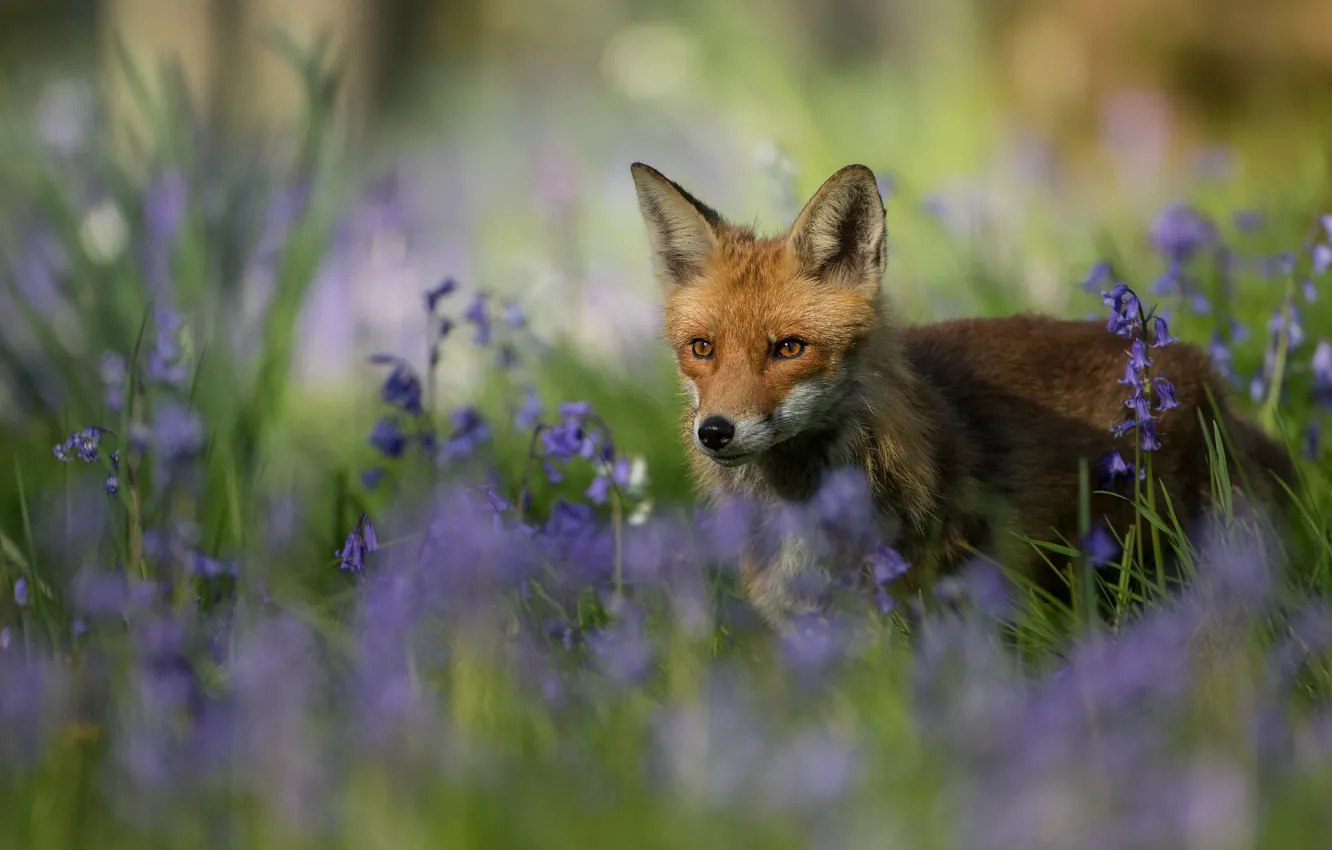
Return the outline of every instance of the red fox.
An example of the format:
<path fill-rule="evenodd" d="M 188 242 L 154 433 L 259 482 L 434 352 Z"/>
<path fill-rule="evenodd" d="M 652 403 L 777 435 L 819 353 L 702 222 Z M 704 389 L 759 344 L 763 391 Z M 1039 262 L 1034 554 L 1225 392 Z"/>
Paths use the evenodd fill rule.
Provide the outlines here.
<path fill-rule="evenodd" d="M 852 164 L 833 174 L 814 194 L 785 234 L 768 238 L 731 222 L 643 162 L 630 169 L 650 242 L 654 274 L 665 291 L 664 337 L 674 351 L 687 406 L 681 429 L 696 480 L 710 497 L 738 496 L 769 504 L 807 501 L 831 469 L 857 467 L 868 479 L 884 539 L 911 564 L 897 590 L 914 594 L 980 552 L 1003 552 L 1003 563 L 1051 590 L 1062 582 L 1035 548 L 1016 537 L 1076 543 L 1080 458 L 1091 466 L 1116 448 L 1133 459 L 1132 437 L 1111 432 L 1124 418 L 1126 342 L 1098 321 L 1070 321 L 1029 314 L 903 326 L 880 300 L 886 257 L 885 210 L 872 170 Z M 1230 444 L 1232 480 L 1242 471 L 1260 503 L 1280 506 L 1283 491 L 1273 475 L 1293 485 L 1293 461 L 1285 448 L 1228 408 L 1225 386 L 1200 348 L 1181 343 L 1151 350 L 1157 366 L 1173 385 L 1177 407 L 1165 421 L 1152 469 L 1186 530 L 1210 505 L 1213 489 L 1199 412 L 1208 423 L 1218 417 Z M 808 573 L 830 578 L 830 568 L 793 539 L 772 555 L 746 554 L 740 564 L 741 589 L 763 618 L 775 626 L 818 606 L 797 588 Z M 1122 538 L 1134 509 L 1123 497 L 1093 495 L 1092 511 Z"/>

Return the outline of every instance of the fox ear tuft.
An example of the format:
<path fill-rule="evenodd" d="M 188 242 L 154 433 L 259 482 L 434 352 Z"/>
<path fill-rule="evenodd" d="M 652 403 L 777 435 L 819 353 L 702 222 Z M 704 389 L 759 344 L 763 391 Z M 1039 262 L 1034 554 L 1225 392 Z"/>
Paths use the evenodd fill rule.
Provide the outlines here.
<path fill-rule="evenodd" d="M 800 258 L 802 271 L 815 277 L 837 280 L 850 286 L 878 291 L 885 266 L 887 251 L 883 203 L 874 173 L 865 165 L 848 165 L 831 176 L 814 195 L 799 214 L 789 233 L 789 243 Z"/>
<path fill-rule="evenodd" d="M 641 212 L 646 224 L 653 255 L 654 271 L 662 286 L 669 291 L 688 282 L 700 273 L 707 258 L 716 247 L 723 220 L 719 214 L 653 168 L 641 162 L 634 162 L 631 169 Z"/>

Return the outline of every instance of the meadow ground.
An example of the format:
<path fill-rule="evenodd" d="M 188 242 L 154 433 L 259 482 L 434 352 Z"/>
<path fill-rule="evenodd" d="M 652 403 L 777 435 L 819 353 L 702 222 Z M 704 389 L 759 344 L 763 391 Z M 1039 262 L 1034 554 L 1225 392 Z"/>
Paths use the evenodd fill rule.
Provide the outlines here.
<path fill-rule="evenodd" d="M 774 639 L 734 593 L 735 516 L 699 510 L 684 475 L 671 364 L 647 339 L 632 368 L 609 369 L 521 305 L 444 270 L 418 297 L 431 354 L 386 347 L 367 364 L 377 382 L 361 401 L 293 383 L 297 316 L 338 239 L 354 238 L 356 215 L 384 201 L 345 195 L 313 123 L 308 144 L 287 164 L 206 149 L 165 112 L 146 169 L 95 149 L 74 153 L 32 147 L 7 158 L 0 364 L 9 391 L 0 465 L 0 846 L 16 848 L 583 847 L 1323 848 L 1332 820 L 1332 633 L 1328 450 L 1318 435 L 1332 399 L 1331 229 L 1324 174 L 1312 167 L 1280 189 L 1217 177 L 1152 217 L 1091 224 L 1049 284 L 1064 313 L 1112 318 L 1104 292 L 1123 281 L 1184 340 L 1204 345 L 1234 385 L 1236 400 L 1301 457 L 1296 513 L 1288 527 L 1266 527 L 1223 509 L 1205 546 L 1189 549 L 1147 479 L 1123 492 L 1141 506 L 1123 564 L 1103 564 L 1096 534 L 1046 549 L 1076 587 L 1070 608 L 1036 596 L 981 562 L 927 600 L 894 601 L 871 585 L 851 594 L 836 616 Z M 951 200 L 915 197 L 885 174 L 894 257 L 887 290 L 914 316 L 1022 310 L 1034 302 L 1000 257 L 960 242 Z M 802 519 L 861 536 L 852 490 L 817 502 Z M 1145 556 L 1173 547 L 1191 569 L 1187 587 L 1163 589 Z M 483 367 L 473 394 L 442 393 L 433 376 L 460 359 Z M 1170 411 L 1156 404 L 1160 439 L 1170 440 Z M 911 604 L 927 615 L 912 634 L 902 615 Z M 623 226 L 624 239 L 645 239 L 635 218 Z"/>

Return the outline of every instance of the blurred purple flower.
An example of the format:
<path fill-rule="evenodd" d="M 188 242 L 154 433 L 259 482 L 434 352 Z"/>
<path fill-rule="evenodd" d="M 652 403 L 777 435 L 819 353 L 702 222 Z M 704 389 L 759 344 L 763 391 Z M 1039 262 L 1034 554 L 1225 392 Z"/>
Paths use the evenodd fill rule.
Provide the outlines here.
<path fill-rule="evenodd" d="M 472 301 L 462 314 L 463 318 L 475 326 L 474 343 L 479 346 L 484 346 L 489 343 L 491 336 L 491 323 L 487 308 L 488 294 L 484 292 L 477 292 Z"/>
<path fill-rule="evenodd" d="M 100 375 L 104 390 L 104 400 L 108 413 L 112 415 L 118 415 L 124 410 L 124 398 L 125 384 L 128 373 L 126 362 L 123 356 L 114 352 L 107 352 L 102 355 L 100 366 Z"/>
<path fill-rule="evenodd" d="M 425 304 L 427 312 L 434 314 L 438 303 L 445 297 L 457 290 L 457 282 L 452 277 L 445 277 L 440 283 L 425 292 Z"/>
<path fill-rule="evenodd" d="M 365 563 L 365 555 L 380 550 L 375 529 L 365 514 L 361 514 L 356 525 L 348 536 L 342 548 L 334 553 L 340 558 L 340 569 L 347 571 L 358 577 L 364 573 Z"/>
<path fill-rule="evenodd" d="M 1254 232 L 1261 229 L 1265 221 L 1265 216 L 1261 212 L 1253 210 L 1239 210 L 1234 213 L 1232 217 L 1233 222 L 1238 229 L 1245 232 Z"/>
<path fill-rule="evenodd" d="M 525 316 L 518 304 L 511 300 L 504 301 L 503 315 L 505 324 L 511 328 L 517 329 L 525 326 L 527 321 Z"/>
<path fill-rule="evenodd" d="M 541 399 L 535 388 L 529 386 L 524 389 L 522 402 L 515 413 L 513 423 L 515 428 L 522 431 L 530 431 L 536 427 L 543 413 L 544 407 Z"/>
<path fill-rule="evenodd" d="M 182 315 L 170 308 L 158 308 L 155 312 L 155 343 L 148 356 L 147 371 L 150 380 L 170 387 L 181 388 L 185 387 L 189 380 L 189 365 L 181 348 L 179 340 L 185 321 Z"/>
<path fill-rule="evenodd" d="M 188 210 L 189 198 L 189 187 L 184 173 L 177 169 L 170 169 L 159 175 L 150 186 L 145 197 L 144 215 L 150 244 L 165 249 L 177 235 Z"/>
<path fill-rule="evenodd" d="M 454 429 L 449 439 L 444 443 L 439 454 L 440 462 L 447 463 L 473 456 L 479 448 L 490 440 L 491 432 L 488 424 L 480 411 L 473 407 L 466 406 L 455 409 L 450 415 Z"/>
<path fill-rule="evenodd" d="M 1332 268 L 1332 246 L 1323 243 L 1319 243 L 1314 246 L 1312 251 L 1313 265 L 1313 274 L 1316 276 L 1321 276 L 1326 273 L 1329 268 Z"/>
<path fill-rule="evenodd" d="M 203 421 L 198 413 L 171 399 L 161 399 L 153 410 L 152 443 L 160 461 L 167 461 L 196 453 L 203 448 L 204 440 Z"/>
<path fill-rule="evenodd" d="M 112 433 L 107 429 L 96 426 L 90 426 L 72 434 L 65 442 L 55 446 L 53 450 L 55 457 L 62 462 L 72 462 L 75 458 L 89 464 L 96 462 L 100 456 L 99 451 L 101 435 Z"/>
<path fill-rule="evenodd" d="M 406 447 L 407 439 L 393 419 L 381 417 L 376 423 L 369 438 L 370 444 L 382 454 L 387 457 L 395 459 L 401 457 Z"/>
<path fill-rule="evenodd" d="M 1150 239 L 1157 250 L 1171 261 L 1186 262 L 1203 249 L 1211 246 L 1215 243 L 1217 235 L 1215 227 L 1210 220 L 1198 211 L 1181 203 L 1176 203 L 1164 209 L 1150 226 Z"/>
<path fill-rule="evenodd" d="M 392 369 L 382 385 L 380 395 L 384 402 L 412 416 L 418 416 L 423 413 L 422 390 L 421 381 L 409 364 L 401 358 L 388 354 L 376 354 L 371 356 L 370 361 L 377 365 L 393 365 Z"/>
<path fill-rule="evenodd" d="M 1120 546 L 1108 529 L 1102 522 L 1096 522 L 1082 542 L 1081 550 L 1093 568 L 1098 568 L 1112 562 L 1120 554 Z"/>
<path fill-rule="evenodd" d="M 13 591 L 16 604 L 21 607 L 26 607 L 29 603 L 29 591 L 27 578 L 23 576 L 19 576 L 15 581 Z"/>

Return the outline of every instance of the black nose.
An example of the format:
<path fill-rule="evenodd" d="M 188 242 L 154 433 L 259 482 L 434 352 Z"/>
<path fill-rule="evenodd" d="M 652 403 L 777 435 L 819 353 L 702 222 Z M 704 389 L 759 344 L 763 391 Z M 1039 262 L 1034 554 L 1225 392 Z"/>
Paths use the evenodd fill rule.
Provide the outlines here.
<path fill-rule="evenodd" d="M 711 416 L 703 421 L 698 428 L 698 439 L 707 448 L 711 450 L 719 450 L 729 444 L 733 438 L 735 431 L 733 423 L 723 416 Z"/>

